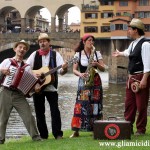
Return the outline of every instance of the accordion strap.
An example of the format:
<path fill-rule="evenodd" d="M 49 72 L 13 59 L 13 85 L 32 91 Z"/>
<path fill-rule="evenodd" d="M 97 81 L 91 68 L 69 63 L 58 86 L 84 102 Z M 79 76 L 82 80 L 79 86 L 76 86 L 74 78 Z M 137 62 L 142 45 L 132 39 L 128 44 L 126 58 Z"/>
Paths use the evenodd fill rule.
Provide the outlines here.
<path fill-rule="evenodd" d="M 10 58 L 11 64 L 12 65 L 17 67 L 18 69 L 19 67 L 19 66 L 16 60 L 12 58 Z M 23 69 L 24 71 L 25 67 L 29 66 L 30 65 L 26 63 L 25 64 L 23 60 L 21 63 L 21 69 Z"/>

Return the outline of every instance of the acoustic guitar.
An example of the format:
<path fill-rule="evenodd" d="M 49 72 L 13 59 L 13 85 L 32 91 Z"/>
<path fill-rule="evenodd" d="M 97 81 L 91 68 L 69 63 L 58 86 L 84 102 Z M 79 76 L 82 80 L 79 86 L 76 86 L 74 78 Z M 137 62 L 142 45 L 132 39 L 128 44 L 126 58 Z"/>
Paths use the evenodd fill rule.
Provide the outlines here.
<path fill-rule="evenodd" d="M 40 69 L 36 70 L 32 70 L 34 74 L 40 74 L 41 75 L 40 80 L 39 78 L 41 85 L 40 83 L 40 88 L 44 87 L 43 86 L 48 84 L 52 82 L 52 77 L 53 79 L 52 74 L 62 67 L 62 65 L 61 65 L 56 67 L 52 69 L 48 68 L 50 67 L 44 66 L 46 67 L 41 67 Z M 72 64 L 78 62 L 78 58 L 76 57 L 74 58 L 70 59 L 72 60 L 67 61 L 67 64 Z"/>

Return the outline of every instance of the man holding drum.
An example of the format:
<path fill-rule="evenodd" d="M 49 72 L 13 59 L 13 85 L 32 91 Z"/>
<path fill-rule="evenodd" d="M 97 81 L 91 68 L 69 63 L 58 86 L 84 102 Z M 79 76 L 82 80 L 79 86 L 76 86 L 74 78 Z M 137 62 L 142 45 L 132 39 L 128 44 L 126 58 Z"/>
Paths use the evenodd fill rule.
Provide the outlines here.
<path fill-rule="evenodd" d="M 124 115 L 126 120 L 131 122 L 131 131 L 133 134 L 133 123 L 135 122 L 136 112 L 138 112 L 138 115 L 136 121 L 136 126 L 137 130 L 135 134 L 136 136 L 140 135 L 144 135 L 146 131 L 147 119 L 147 112 L 149 96 L 149 84 L 150 64 L 150 44 L 144 37 L 144 25 L 142 21 L 138 19 L 134 18 L 133 18 L 129 25 L 128 32 L 129 36 L 134 40 L 125 51 L 121 52 L 117 50 L 111 55 L 114 56 L 124 56 L 129 57 L 128 74 L 129 72 L 126 90 L 125 110 Z M 139 88 L 136 87 L 137 85 L 133 83 L 135 82 L 139 82 Z"/>

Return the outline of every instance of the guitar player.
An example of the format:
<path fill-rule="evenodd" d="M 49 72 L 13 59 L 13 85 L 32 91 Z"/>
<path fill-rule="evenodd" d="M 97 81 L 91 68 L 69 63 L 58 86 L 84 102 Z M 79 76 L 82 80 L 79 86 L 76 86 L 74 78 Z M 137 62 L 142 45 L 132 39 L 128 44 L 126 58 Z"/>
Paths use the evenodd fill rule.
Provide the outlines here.
<path fill-rule="evenodd" d="M 36 76 L 39 77 L 41 76 L 43 79 L 42 74 L 42 70 L 40 73 L 41 68 L 48 67 L 51 69 L 62 65 L 62 67 L 55 72 L 54 71 L 53 77 L 54 75 L 54 80 L 53 82 L 51 81 L 42 87 L 40 87 L 40 92 L 37 92 L 33 94 L 33 99 L 35 108 L 37 124 L 39 132 L 40 132 L 41 138 L 46 139 L 48 139 L 48 134 L 49 136 L 45 115 L 45 96 L 50 106 L 51 118 L 52 129 L 52 133 L 55 139 L 62 139 L 63 137 L 63 131 L 61 131 L 61 119 L 60 112 L 58 106 L 58 95 L 57 91 L 58 77 L 58 73 L 62 75 L 63 75 L 68 72 L 67 71 L 68 66 L 66 62 L 65 64 L 62 57 L 58 52 L 52 50 L 51 46 L 50 45 L 50 40 L 49 36 L 45 33 L 40 33 L 39 37 L 38 38 L 38 42 L 40 49 L 37 50 L 30 55 L 26 62 L 30 65 L 33 70 L 38 70 L 39 68 L 39 73 L 36 73 Z M 53 79 L 52 74 L 48 76 L 52 78 L 50 79 Z M 46 81 L 48 77 L 45 77 Z"/>

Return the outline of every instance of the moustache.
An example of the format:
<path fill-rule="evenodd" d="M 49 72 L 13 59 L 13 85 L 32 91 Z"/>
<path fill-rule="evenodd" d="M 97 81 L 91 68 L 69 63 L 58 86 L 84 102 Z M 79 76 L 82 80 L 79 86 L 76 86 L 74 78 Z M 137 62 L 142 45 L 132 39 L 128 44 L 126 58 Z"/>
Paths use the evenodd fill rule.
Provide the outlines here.
<path fill-rule="evenodd" d="M 43 45 L 42 43 L 41 47 L 45 47 L 44 43 Z"/>

